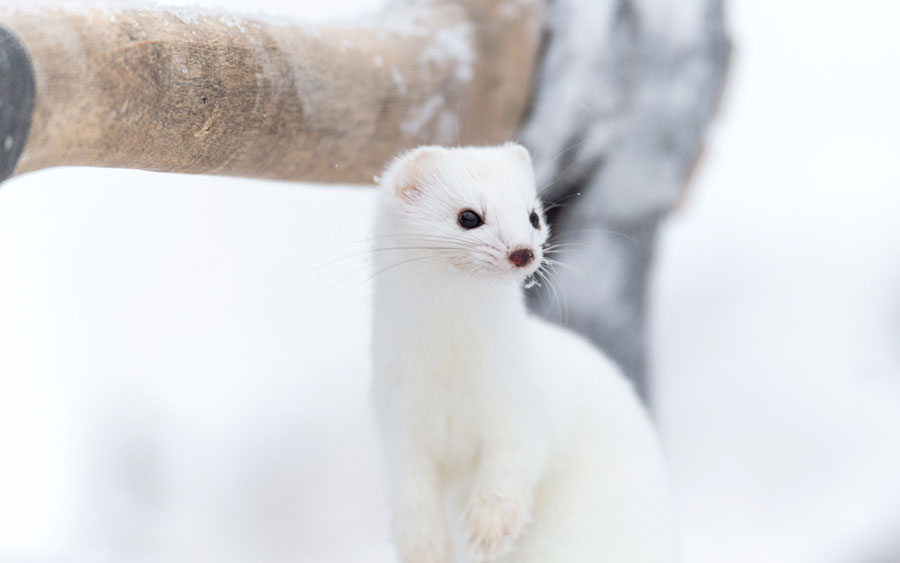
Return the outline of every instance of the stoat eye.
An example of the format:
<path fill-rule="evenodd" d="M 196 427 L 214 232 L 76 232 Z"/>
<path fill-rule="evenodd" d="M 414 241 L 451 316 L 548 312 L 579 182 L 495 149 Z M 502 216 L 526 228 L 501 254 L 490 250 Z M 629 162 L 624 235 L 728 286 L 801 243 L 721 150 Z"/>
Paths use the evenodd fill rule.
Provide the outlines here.
<path fill-rule="evenodd" d="M 529 217 L 531 224 L 535 229 L 539 229 L 540 227 L 540 219 L 536 211 L 532 211 Z"/>
<path fill-rule="evenodd" d="M 464 210 L 459 214 L 458 219 L 459 225 L 466 229 L 472 229 L 481 226 L 484 222 L 482 218 L 478 214 L 471 210 Z"/>

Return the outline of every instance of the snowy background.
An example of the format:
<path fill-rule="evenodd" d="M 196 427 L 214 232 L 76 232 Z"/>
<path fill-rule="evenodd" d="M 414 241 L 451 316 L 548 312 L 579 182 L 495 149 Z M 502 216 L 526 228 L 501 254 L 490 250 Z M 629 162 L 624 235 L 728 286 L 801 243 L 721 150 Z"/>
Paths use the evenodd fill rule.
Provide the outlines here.
<path fill-rule="evenodd" d="M 367 399 L 370 272 L 364 255 L 374 199 L 372 188 L 302 185 L 114 170 L 56 169 L 13 179 L 0 188 L 0 561 L 222 561 L 387 562 L 393 560 Z M 729 85 L 691 189 L 662 232 L 652 292 L 651 359 L 660 421 L 683 517 L 686 562 L 895 563 L 900 560 L 900 177 L 899 157 L 900 37 L 894 31 L 900 8 L 882 0 L 765 2 L 737 0 L 727 4 L 734 49 Z M 259 0 L 251 9 L 309 19 L 355 15 L 377 8 L 381 0 L 334 0 L 324 3 Z M 239 0 L 210 0 L 205 5 L 247 9 Z"/>

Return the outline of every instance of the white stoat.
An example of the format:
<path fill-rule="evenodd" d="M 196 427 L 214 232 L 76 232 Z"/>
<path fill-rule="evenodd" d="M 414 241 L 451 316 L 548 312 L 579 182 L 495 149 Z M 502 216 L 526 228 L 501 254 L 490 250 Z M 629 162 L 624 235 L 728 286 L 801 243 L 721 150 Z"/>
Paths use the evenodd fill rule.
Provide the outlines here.
<path fill-rule="evenodd" d="M 397 157 L 382 178 L 375 237 L 374 402 L 388 473 L 395 545 L 403 563 L 441 563 L 496 560 L 506 563 L 654 563 L 676 561 L 670 510 L 660 452 L 649 419 L 616 366 L 582 338 L 528 314 L 520 285 L 541 266 L 549 230 L 536 193 L 529 153 L 517 144 L 486 148 L 422 147 Z"/>

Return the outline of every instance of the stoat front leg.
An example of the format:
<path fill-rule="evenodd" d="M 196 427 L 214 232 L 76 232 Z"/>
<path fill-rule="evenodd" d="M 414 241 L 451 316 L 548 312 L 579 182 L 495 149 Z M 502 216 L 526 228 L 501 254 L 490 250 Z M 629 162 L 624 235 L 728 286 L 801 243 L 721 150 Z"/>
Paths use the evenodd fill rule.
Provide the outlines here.
<path fill-rule="evenodd" d="M 393 513 L 392 525 L 394 540 L 400 559 L 404 563 L 451 563 L 451 544 L 443 507 L 443 496 L 436 468 L 431 460 L 423 453 L 410 448 L 395 450 L 389 463 L 391 498 Z"/>
<path fill-rule="evenodd" d="M 541 440 L 538 436 L 526 441 L 519 432 L 498 432 L 487 436 L 481 450 L 481 462 L 476 474 L 475 481 L 464 516 L 469 556 L 475 562 L 491 561 L 510 551 L 526 525 L 530 522 L 534 491 L 545 463 L 544 449 L 540 444 Z"/>

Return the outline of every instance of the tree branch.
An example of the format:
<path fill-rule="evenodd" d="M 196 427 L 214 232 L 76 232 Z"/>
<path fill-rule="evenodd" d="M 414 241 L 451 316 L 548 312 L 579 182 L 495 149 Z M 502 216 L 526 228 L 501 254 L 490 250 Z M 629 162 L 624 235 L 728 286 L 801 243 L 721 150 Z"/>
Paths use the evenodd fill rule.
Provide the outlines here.
<path fill-rule="evenodd" d="M 351 23 L 313 26 L 226 16 L 219 12 L 71 7 L 0 7 L 0 23 L 12 32 L 10 45 L 0 40 L 0 59 L 17 39 L 29 55 L 34 81 L 33 111 L 27 136 L 16 135 L 22 153 L 6 175 L 61 165 L 84 165 L 320 182 L 368 182 L 394 153 L 423 143 L 472 144 L 497 142 L 514 137 L 526 108 L 538 47 L 542 4 L 536 0 L 404 3 L 385 13 Z M 13 131 L 0 131 L 0 142 Z"/>

